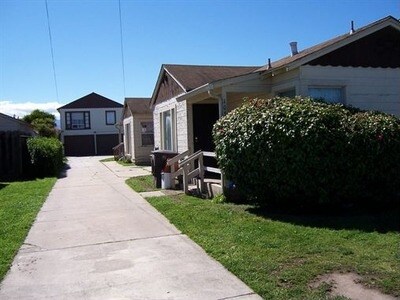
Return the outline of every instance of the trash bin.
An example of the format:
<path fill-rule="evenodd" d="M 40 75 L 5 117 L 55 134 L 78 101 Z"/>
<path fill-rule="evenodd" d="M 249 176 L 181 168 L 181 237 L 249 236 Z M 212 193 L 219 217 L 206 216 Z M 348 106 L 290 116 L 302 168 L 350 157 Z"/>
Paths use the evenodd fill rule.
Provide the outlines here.
<path fill-rule="evenodd" d="M 152 174 L 153 174 L 156 187 L 157 188 L 161 188 L 161 174 L 166 164 L 167 159 L 171 158 L 177 155 L 178 155 L 178 153 L 173 151 L 167 150 L 156 150 L 151 152 L 153 153 L 150 155 L 151 159 Z M 169 172 L 169 187 L 171 187 L 171 175 Z"/>

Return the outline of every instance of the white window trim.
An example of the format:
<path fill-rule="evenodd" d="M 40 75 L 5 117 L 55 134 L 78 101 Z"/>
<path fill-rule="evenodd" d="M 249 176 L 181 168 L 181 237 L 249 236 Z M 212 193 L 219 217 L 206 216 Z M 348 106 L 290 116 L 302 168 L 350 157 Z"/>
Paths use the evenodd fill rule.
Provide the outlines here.
<path fill-rule="evenodd" d="M 176 151 L 177 147 L 176 136 L 176 108 L 175 106 L 169 109 L 165 110 L 164 110 L 159 113 L 160 121 L 160 135 L 161 139 L 160 141 L 161 145 L 160 145 L 162 150 L 167 150 Z M 163 121 L 164 120 L 163 115 L 165 113 L 169 111 L 170 112 L 172 120 L 172 126 L 171 139 L 172 149 L 165 149 L 165 145 L 164 141 L 165 141 L 164 131 L 164 127 L 165 125 Z"/>

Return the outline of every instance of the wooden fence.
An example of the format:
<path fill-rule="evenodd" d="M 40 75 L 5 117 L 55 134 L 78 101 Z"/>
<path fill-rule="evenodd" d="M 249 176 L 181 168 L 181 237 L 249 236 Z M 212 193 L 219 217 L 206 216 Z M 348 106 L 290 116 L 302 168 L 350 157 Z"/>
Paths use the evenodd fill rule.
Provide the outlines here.
<path fill-rule="evenodd" d="M 26 141 L 29 136 L 25 135 L 23 132 L 17 131 L 0 131 L 0 180 L 14 180 L 27 175 L 30 171 L 30 158 L 27 147 Z"/>

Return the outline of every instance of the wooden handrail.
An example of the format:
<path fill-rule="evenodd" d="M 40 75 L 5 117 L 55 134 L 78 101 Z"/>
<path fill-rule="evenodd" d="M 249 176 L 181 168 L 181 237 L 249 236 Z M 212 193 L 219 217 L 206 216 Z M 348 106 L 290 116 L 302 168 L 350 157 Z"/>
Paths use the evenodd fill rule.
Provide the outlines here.
<path fill-rule="evenodd" d="M 179 164 L 180 166 L 188 163 L 197 159 L 198 159 L 199 156 L 202 155 L 202 151 L 200 150 L 192 154 L 185 159 L 180 162 Z"/>
<path fill-rule="evenodd" d="M 222 175 L 221 169 L 213 167 L 204 166 L 204 161 L 203 157 L 216 157 L 216 154 L 213 152 L 208 152 L 200 150 L 192 154 L 188 151 L 179 154 L 167 160 L 167 166 L 170 166 L 171 170 L 171 177 L 175 178 L 180 175 L 184 176 L 183 177 L 183 188 L 185 193 L 189 193 L 189 183 L 193 178 L 198 177 L 198 180 L 200 180 L 200 189 L 201 193 L 205 193 L 204 175 L 205 171 Z M 194 168 L 196 159 L 198 162 L 197 166 L 198 167 Z"/>
<path fill-rule="evenodd" d="M 188 156 L 189 156 L 189 150 L 186 151 L 173 157 L 168 159 L 167 161 L 167 165 L 170 166 L 174 165 L 175 163 L 184 158 Z"/>

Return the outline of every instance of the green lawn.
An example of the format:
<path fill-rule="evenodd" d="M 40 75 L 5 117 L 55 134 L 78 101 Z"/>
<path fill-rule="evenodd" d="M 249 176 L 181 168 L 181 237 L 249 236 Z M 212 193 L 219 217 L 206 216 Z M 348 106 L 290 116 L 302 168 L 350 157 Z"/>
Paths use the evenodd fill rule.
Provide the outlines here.
<path fill-rule="evenodd" d="M 126 180 L 126 183 L 134 190 L 139 193 L 144 192 L 154 191 L 160 189 L 155 188 L 154 180 L 152 175 L 145 175 L 147 176 L 142 176 L 131 178 Z"/>
<path fill-rule="evenodd" d="M 318 275 L 334 271 L 346 272 L 351 271 L 361 275 L 366 285 L 400 297 L 400 238 L 398 226 L 398 215 L 393 213 L 379 216 L 325 216 L 315 217 L 311 216 L 267 215 L 250 206 L 227 204 L 218 204 L 184 195 L 148 198 L 149 202 L 169 219 L 173 224 L 197 243 L 208 253 L 245 282 L 257 293 L 265 299 L 326 299 L 328 287 L 325 286 L 317 290 L 310 289 L 309 285 Z"/>
<path fill-rule="evenodd" d="M 16 182 L 6 183 L 0 183 L 0 281 L 2 280 L 9 268 L 15 255 L 22 244 L 37 214 L 54 184 L 57 178 L 46 178 L 36 180 Z"/>

